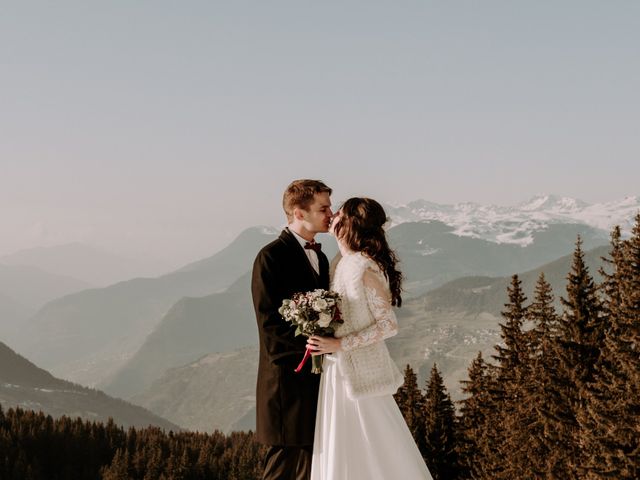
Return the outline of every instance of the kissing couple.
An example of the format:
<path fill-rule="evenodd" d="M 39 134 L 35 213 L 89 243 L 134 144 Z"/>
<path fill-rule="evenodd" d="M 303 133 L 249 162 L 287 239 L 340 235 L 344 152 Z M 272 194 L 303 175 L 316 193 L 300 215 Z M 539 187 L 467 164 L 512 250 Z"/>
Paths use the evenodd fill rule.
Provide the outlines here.
<path fill-rule="evenodd" d="M 277 239 L 261 249 L 255 260 L 252 273 L 252 294 L 259 334 L 259 361 L 256 396 L 256 435 L 258 441 L 269 446 L 265 457 L 263 480 L 361 480 L 392 479 L 415 480 L 432 478 L 393 397 L 404 379 L 388 352 L 384 340 L 396 334 L 398 327 L 393 307 L 400 307 L 402 275 L 397 268 L 398 259 L 389 246 L 384 229 L 387 218 L 382 205 L 369 198 L 349 198 L 334 215 L 331 206 L 332 190 L 320 180 L 294 180 L 283 193 L 283 206 L 288 224 Z M 292 298 L 295 293 L 330 288 L 341 296 L 342 321 L 332 337 L 312 336 L 307 339 L 295 335 L 295 328 L 282 317 L 278 311 L 284 300 Z M 316 234 L 330 232 L 337 242 L 341 255 L 331 280 L 328 259 L 315 239 Z M 324 355 L 324 369 L 321 375 L 312 373 L 309 363 L 298 374 L 294 370 L 308 347 L 314 355 Z"/>

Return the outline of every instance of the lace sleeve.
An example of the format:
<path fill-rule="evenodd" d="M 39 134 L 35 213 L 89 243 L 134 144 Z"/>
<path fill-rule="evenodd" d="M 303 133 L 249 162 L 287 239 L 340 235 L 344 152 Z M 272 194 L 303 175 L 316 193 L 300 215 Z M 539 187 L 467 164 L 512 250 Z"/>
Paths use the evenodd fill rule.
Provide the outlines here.
<path fill-rule="evenodd" d="M 374 318 L 375 323 L 359 331 L 345 336 L 341 338 L 341 348 L 346 351 L 376 343 L 393 336 L 397 334 L 398 329 L 396 316 L 391 305 L 391 298 L 385 278 L 378 272 L 368 267 L 363 276 L 364 289 L 366 294 L 367 304 Z"/>

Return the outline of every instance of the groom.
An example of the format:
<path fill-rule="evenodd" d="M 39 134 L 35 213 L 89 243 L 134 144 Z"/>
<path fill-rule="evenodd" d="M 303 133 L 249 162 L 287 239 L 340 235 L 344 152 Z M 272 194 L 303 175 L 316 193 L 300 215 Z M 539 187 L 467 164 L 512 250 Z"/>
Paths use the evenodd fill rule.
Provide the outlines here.
<path fill-rule="evenodd" d="M 304 180 L 293 181 L 284 192 L 283 206 L 289 224 L 277 239 L 263 248 L 255 259 L 252 275 L 252 294 L 258 327 L 260 348 L 256 398 L 256 433 L 258 441 L 269 446 L 265 459 L 263 480 L 304 480 L 310 477 L 313 440 L 320 375 L 310 373 L 310 361 L 300 373 L 293 372 L 306 350 L 306 338 L 294 335 L 295 329 L 277 313 L 283 300 L 292 297 L 294 293 L 329 288 L 329 266 L 327 258 L 314 240 L 316 233 L 327 232 L 332 215 L 330 197 L 332 190 L 319 180 Z"/>

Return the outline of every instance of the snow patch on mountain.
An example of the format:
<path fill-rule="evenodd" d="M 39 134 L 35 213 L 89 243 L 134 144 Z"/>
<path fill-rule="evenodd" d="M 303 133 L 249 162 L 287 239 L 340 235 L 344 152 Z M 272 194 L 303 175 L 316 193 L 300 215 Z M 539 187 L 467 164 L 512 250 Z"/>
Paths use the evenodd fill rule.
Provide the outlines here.
<path fill-rule="evenodd" d="M 640 198 L 636 196 L 627 196 L 619 200 L 595 204 L 589 204 L 581 200 L 557 195 L 537 195 L 527 201 L 513 206 L 483 205 L 471 202 L 466 202 L 453 205 L 439 204 L 423 200 L 414 201 L 405 205 L 386 206 L 392 226 L 408 222 L 431 221 L 439 221 L 453 228 L 454 234 L 482 239 L 497 243 L 517 244 L 524 247 L 532 243 L 536 232 L 542 231 L 554 224 L 582 224 L 609 232 L 614 225 L 619 225 L 625 234 L 629 233 L 634 222 L 634 217 L 640 210 Z"/>
<path fill-rule="evenodd" d="M 438 252 L 441 249 L 431 247 L 422 239 L 417 242 L 418 247 L 417 251 L 423 256 L 431 255 Z"/>
<path fill-rule="evenodd" d="M 263 235 L 276 235 L 280 233 L 281 229 L 274 227 L 265 226 L 261 226 L 260 228 L 259 226 L 259 233 Z"/>

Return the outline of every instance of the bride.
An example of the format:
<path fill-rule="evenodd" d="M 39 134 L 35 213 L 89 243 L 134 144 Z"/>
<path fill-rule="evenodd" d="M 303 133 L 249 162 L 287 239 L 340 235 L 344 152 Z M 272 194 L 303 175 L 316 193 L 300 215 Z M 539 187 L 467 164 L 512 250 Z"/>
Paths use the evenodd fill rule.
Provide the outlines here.
<path fill-rule="evenodd" d="M 397 405 L 392 396 L 403 382 L 402 375 L 389 355 L 384 339 L 397 334 L 397 322 L 392 306 L 401 306 L 401 286 L 402 274 L 396 269 L 397 257 L 388 245 L 383 227 L 387 219 L 383 208 L 378 202 L 367 198 L 351 198 L 345 202 L 332 221 L 330 232 L 336 237 L 342 257 L 337 266 L 332 283 L 332 289 L 341 295 L 343 323 L 336 331 L 335 338 L 314 336 L 309 338 L 308 343 L 314 355 L 334 353 L 325 357 L 320 388 L 315 430 L 311 475 L 312 480 L 432 479 Z"/>

